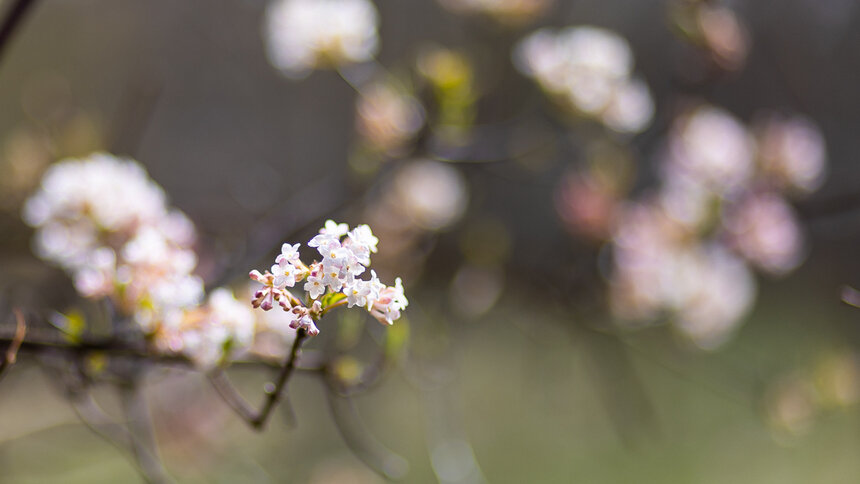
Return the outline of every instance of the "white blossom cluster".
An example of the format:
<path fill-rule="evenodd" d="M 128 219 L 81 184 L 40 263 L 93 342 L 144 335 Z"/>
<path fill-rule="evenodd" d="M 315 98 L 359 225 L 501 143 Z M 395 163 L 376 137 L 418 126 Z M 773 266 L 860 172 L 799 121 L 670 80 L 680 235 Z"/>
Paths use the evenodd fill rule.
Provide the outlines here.
<path fill-rule="evenodd" d="M 580 116 L 598 121 L 613 130 L 622 133 L 636 133 L 645 129 L 653 118 L 654 106 L 649 89 L 643 80 L 633 76 L 633 57 L 626 40 L 614 32 L 601 28 L 589 26 L 567 27 L 557 32 L 547 28 L 536 31 L 524 39 L 515 47 L 514 62 L 522 73 L 534 79 L 544 91 Z"/>
<path fill-rule="evenodd" d="M 768 117 L 753 131 L 722 109 L 709 106 L 699 106 L 678 118 L 670 132 L 660 174 L 662 183 L 658 191 L 645 200 L 631 203 L 620 211 L 613 238 L 614 262 L 611 292 L 613 308 L 618 315 L 628 320 L 651 320 L 663 314 L 671 316 L 677 328 L 702 347 L 713 347 L 725 341 L 751 307 L 757 286 L 749 266 L 775 276 L 787 274 L 801 264 L 804 254 L 804 237 L 794 212 L 785 195 L 813 190 L 822 181 L 826 156 L 822 136 L 811 122 L 799 117 L 787 118 Z"/>
<path fill-rule="evenodd" d="M 110 298 L 119 313 L 131 317 L 157 348 L 186 355 L 201 366 L 209 367 L 226 356 L 224 349 L 229 346 L 236 352 L 249 344 L 248 334 L 254 334 L 253 313 L 224 288 L 213 292 L 207 303 L 201 305 L 204 296 L 203 283 L 193 272 L 197 263 L 197 256 L 191 247 L 196 237 L 194 225 L 182 212 L 168 208 L 163 191 L 138 163 L 98 152 L 84 159 L 64 159 L 48 169 L 37 192 L 25 203 L 22 216 L 25 222 L 36 228 L 34 248 L 37 255 L 58 265 L 71 275 L 78 293 L 87 298 Z"/>
<path fill-rule="evenodd" d="M 360 225 L 350 230 L 347 225 L 328 220 L 318 234 L 308 242 L 308 246 L 316 248 L 323 260 L 306 265 L 300 259 L 298 251 L 299 244 L 284 244 L 270 271 L 264 273 L 254 270 L 249 273 L 251 279 L 264 285 L 253 295 L 252 306 L 268 311 L 277 304 L 290 315 L 290 328 L 302 329 L 312 336 L 320 333 L 315 323 L 328 309 L 345 304 L 349 307 L 363 307 L 382 323 L 391 324 L 398 319 L 408 303 L 403 291 L 401 280 L 397 278 L 394 286 L 386 286 L 380 282 L 375 272 L 371 270 L 371 278 L 365 280 L 358 277 L 364 273 L 370 264 L 370 256 L 377 251 L 378 240 L 367 225 Z M 301 287 L 306 295 L 305 304 L 288 290 L 302 283 Z"/>
<path fill-rule="evenodd" d="M 377 29 L 378 15 L 374 4 L 368 0 L 275 0 L 267 9 L 264 31 L 268 56 L 271 64 L 289 77 L 302 78 L 315 68 L 362 62 L 372 59 L 378 50 L 379 42 Z"/>

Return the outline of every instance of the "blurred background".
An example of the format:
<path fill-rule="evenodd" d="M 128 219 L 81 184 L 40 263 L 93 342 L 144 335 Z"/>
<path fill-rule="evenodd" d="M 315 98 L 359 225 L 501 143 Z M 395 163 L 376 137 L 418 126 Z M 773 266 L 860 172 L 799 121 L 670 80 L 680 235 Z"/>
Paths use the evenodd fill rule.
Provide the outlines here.
<path fill-rule="evenodd" d="M 307 69 L 285 66 L 274 30 L 275 3 L 256 0 L 165 1 L 48 0 L 34 3 L 0 58 L 0 317 L 4 336 L 14 332 L 13 306 L 36 318 L 85 306 L 68 274 L 34 255 L 34 229 L 22 221 L 22 209 L 52 162 L 102 151 L 137 160 L 197 227 L 197 272 L 209 286 L 228 285 L 240 292 L 252 268 L 266 268 L 284 241 L 304 244 L 328 218 L 372 227 L 380 242 L 373 266 L 384 280 L 402 277 L 410 303 L 402 322 L 409 340 L 385 376 L 340 412 L 314 377 L 299 373 L 290 383 L 290 399 L 261 434 L 251 430 L 219 399 L 200 372 L 158 367 L 147 373 L 145 390 L 165 467 L 178 482 L 375 483 L 398 477 L 405 482 L 666 482 L 849 483 L 860 473 L 860 310 L 852 287 L 860 287 L 860 166 L 853 157 L 860 148 L 860 3 L 850 0 L 720 1 L 548 0 L 377 0 L 378 50 L 357 60 L 333 48 Z M 3 482 L 134 482 L 141 479 L 131 452 L 114 446 L 81 424 L 49 364 L 22 353 L 0 382 L 0 465 Z M 362 325 L 344 314 L 323 321 L 307 349 L 343 348 L 343 365 L 360 365 L 381 328 L 370 317 Z M 265 369 L 234 365 L 228 374 L 250 400 L 257 401 L 270 374 Z M 118 405 L 107 380 L 93 392 L 109 411 Z M 389 473 L 382 477 L 363 462 L 370 460 Z M 0 12 L 18 2 L 2 0 Z"/>

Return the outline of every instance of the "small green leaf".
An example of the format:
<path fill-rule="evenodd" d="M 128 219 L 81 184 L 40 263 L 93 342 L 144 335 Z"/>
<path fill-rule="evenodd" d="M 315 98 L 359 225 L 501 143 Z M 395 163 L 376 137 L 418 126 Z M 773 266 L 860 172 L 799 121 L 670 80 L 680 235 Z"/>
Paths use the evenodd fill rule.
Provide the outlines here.
<path fill-rule="evenodd" d="M 82 312 L 77 309 L 73 309 L 65 313 L 56 313 L 48 320 L 52 325 L 62 332 L 66 339 L 71 342 L 79 342 L 83 333 L 87 326 L 85 317 Z"/>
<path fill-rule="evenodd" d="M 322 307 L 323 311 L 326 311 L 329 307 L 342 301 L 346 298 L 346 295 L 340 292 L 335 293 L 331 292 L 324 295 L 320 300 Z"/>

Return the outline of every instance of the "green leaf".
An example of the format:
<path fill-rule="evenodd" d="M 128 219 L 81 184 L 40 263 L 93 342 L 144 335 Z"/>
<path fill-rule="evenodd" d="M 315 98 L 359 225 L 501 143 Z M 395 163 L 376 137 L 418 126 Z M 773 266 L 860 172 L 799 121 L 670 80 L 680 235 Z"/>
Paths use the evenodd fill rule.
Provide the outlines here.
<path fill-rule="evenodd" d="M 71 342 L 79 342 L 83 333 L 87 326 L 85 317 L 82 312 L 77 309 L 73 309 L 65 313 L 55 313 L 53 317 L 49 318 L 49 322 L 56 328 L 63 333 L 64 337 Z"/>

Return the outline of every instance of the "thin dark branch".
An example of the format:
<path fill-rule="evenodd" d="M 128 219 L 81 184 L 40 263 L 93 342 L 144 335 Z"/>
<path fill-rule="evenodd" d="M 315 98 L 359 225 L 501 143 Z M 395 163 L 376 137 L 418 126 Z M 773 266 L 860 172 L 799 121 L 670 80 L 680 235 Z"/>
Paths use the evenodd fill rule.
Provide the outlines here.
<path fill-rule="evenodd" d="M 290 351 L 287 357 L 287 360 L 279 375 L 274 388 L 271 392 L 268 392 L 267 397 L 259 413 L 251 423 L 254 428 L 260 430 L 263 428 L 272 410 L 281 398 L 281 394 L 292 373 L 295 368 L 300 348 L 307 335 L 305 329 L 299 329 Z"/>
<path fill-rule="evenodd" d="M 247 402 L 229 381 L 221 370 L 210 374 L 209 379 L 216 391 L 233 410 L 255 430 L 262 430 L 267 422 L 272 411 L 281 399 L 283 391 L 293 372 L 298 369 L 298 357 L 302 343 L 308 337 L 305 329 L 299 329 L 275 383 L 266 393 L 266 397 L 259 411 L 255 411 L 251 405 Z"/>
<path fill-rule="evenodd" d="M 218 394 L 237 415 L 248 423 L 255 421 L 257 414 L 256 410 L 248 403 L 228 380 L 222 369 L 218 369 L 208 375 L 208 379 Z"/>
<path fill-rule="evenodd" d="M 0 59 L 1 59 L 16 31 L 23 21 L 28 13 L 37 2 L 36 0 L 16 0 L 11 7 L 0 25 Z"/>

